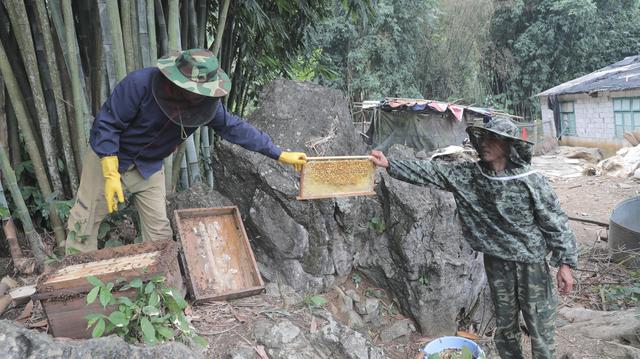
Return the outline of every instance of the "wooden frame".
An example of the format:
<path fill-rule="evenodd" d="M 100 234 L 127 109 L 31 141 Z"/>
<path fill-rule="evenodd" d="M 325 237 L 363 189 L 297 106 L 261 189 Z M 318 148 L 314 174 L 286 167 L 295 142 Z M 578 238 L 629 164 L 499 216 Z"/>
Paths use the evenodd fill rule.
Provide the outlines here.
<path fill-rule="evenodd" d="M 304 164 L 300 178 L 300 193 L 297 197 L 298 200 L 324 199 L 340 197 L 360 196 L 367 195 L 375 195 L 374 186 L 376 166 L 371 162 L 371 168 L 364 182 L 353 186 L 350 190 L 349 186 L 343 186 L 342 190 L 337 186 L 332 186 L 328 184 L 328 188 L 319 189 L 313 187 L 324 184 L 311 180 L 309 174 L 309 167 Z M 324 161 L 329 162 L 348 161 L 367 160 L 372 161 L 370 156 L 328 156 L 324 157 L 307 157 L 307 163 L 319 162 Z"/>
<path fill-rule="evenodd" d="M 92 274 L 104 282 L 115 282 L 119 277 L 129 281 L 135 278 L 147 280 L 156 275 L 164 276 L 168 287 L 175 288 L 184 296 L 185 290 L 178 262 L 177 245 L 172 239 L 162 241 L 151 241 L 143 243 L 104 249 L 91 252 L 75 254 L 64 258 L 62 264 L 51 269 L 37 283 L 35 299 L 41 301 L 52 334 L 57 337 L 82 338 L 91 338 L 91 332 L 87 327 L 86 315 L 92 313 L 101 313 L 107 315 L 118 307 L 110 306 L 104 309 L 97 300 L 90 305 L 86 305 L 86 296 L 93 287 L 85 278 Z M 123 292 L 113 291 L 115 296 L 126 296 L 133 299 L 137 293 L 133 288 Z"/>
<path fill-rule="evenodd" d="M 187 288 L 196 302 L 203 301 L 225 300 L 257 294 L 264 290 L 264 283 L 258 269 L 238 208 L 234 206 L 228 207 L 175 210 L 175 220 L 179 241 L 182 247 L 181 258 L 187 281 Z"/>

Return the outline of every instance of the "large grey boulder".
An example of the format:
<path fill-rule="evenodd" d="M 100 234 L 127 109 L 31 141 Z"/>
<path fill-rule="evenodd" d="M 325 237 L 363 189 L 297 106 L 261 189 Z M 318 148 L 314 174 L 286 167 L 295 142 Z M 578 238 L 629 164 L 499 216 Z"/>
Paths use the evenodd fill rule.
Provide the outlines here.
<path fill-rule="evenodd" d="M 217 190 L 240 208 L 261 273 L 267 280 L 284 282 L 296 290 L 325 290 L 346 277 L 355 266 L 362 270 L 381 287 L 386 288 L 399 302 L 404 313 L 414 317 L 425 336 L 455 334 L 457 317 L 466 316 L 486 282 L 481 257 L 464 242 L 453 198 L 446 192 L 418 187 L 392 179 L 381 170 L 376 196 L 306 201 L 297 201 L 299 176 L 293 169 L 224 141 L 217 141 L 214 156 Z M 267 132 L 284 150 L 304 151 L 311 155 L 361 155 L 369 152 L 353 125 L 346 99 L 339 91 L 312 84 L 278 80 L 268 86 L 257 110 L 249 118 L 250 123 Z M 405 148 L 397 154 L 415 159 L 413 152 Z"/>
<path fill-rule="evenodd" d="M 76 340 L 53 338 L 43 333 L 27 329 L 8 320 L 0 320 L 0 359 L 90 359 L 94 358 L 127 359 L 164 359 L 187 358 L 202 358 L 202 355 L 191 350 L 181 343 L 173 342 L 156 346 L 136 346 L 128 344 L 120 337 L 112 336 L 87 340 Z"/>

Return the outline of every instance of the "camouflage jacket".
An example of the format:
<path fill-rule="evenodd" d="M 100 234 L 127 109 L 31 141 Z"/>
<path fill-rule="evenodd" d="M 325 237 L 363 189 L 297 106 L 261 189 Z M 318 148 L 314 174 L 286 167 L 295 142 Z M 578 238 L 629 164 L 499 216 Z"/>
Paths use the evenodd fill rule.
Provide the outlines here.
<path fill-rule="evenodd" d="M 558 199 L 545 177 L 523 162 L 500 172 L 491 171 L 480 162 L 454 162 L 419 160 L 391 160 L 387 170 L 391 176 L 400 180 L 422 186 L 432 186 L 453 193 L 457 205 L 465 236 L 472 247 L 476 250 L 505 260 L 530 263 L 541 263 L 548 253 L 552 253 L 550 264 L 554 266 L 565 264 L 576 267 L 577 258 L 575 236 L 568 225 L 568 219 L 561 207 Z"/>

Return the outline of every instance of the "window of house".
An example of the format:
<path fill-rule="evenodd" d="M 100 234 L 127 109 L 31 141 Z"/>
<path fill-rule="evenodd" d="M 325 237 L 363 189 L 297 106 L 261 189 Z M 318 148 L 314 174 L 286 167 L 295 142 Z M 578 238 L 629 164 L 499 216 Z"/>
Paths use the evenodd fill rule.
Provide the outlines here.
<path fill-rule="evenodd" d="M 632 98 L 614 98 L 613 101 L 614 114 L 615 132 L 615 136 L 622 139 L 625 132 L 630 131 L 640 130 L 640 97 L 634 97 Z"/>
<path fill-rule="evenodd" d="M 560 112 L 562 127 L 562 131 L 564 135 L 576 135 L 576 127 L 574 105 L 574 101 L 568 102 L 560 102 Z"/>

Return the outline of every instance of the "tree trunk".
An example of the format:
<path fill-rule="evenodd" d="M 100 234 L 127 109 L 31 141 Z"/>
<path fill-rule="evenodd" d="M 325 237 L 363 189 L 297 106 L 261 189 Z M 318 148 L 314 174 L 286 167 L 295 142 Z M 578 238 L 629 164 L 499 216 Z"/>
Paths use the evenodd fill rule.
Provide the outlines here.
<path fill-rule="evenodd" d="M 149 56 L 151 66 L 155 66 L 157 61 L 157 55 L 158 57 L 156 38 L 156 32 L 155 11 L 154 0 L 147 0 L 146 6 L 147 26 L 149 41 Z"/>
<path fill-rule="evenodd" d="M 44 2 L 34 0 L 36 8 L 36 16 L 42 33 L 44 38 L 45 51 L 53 90 L 56 111 L 58 118 L 58 126 L 62 143 L 62 149 L 66 164 L 67 171 L 72 191 L 75 195 L 79 182 L 78 174 L 72 148 L 67 116 L 66 117 L 65 105 L 61 97 L 63 93 L 59 75 L 59 70 L 57 65 L 53 40 L 51 33 L 51 28 Z"/>
<path fill-rule="evenodd" d="M 216 30 L 216 35 L 215 40 L 213 44 L 212 51 L 215 56 L 218 56 L 222 41 L 222 37 L 226 24 L 228 10 L 229 8 L 230 0 L 224 0 L 223 8 L 222 9 Z"/>
<path fill-rule="evenodd" d="M 138 33 L 139 25 L 139 21 L 138 16 L 142 16 L 140 17 L 145 18 L 147 16 L 138 14 L 138 3 L 141 3 L 143 7 L 145 6 L 144 1 L 140 2 L 140 1 L 135 0 L 130 2 L 130 11 L 129 16 L 131 24 L 131 39 L 133 47 L 134 70 L 139 69 L 143 67 L 142 62 L 142 57 L 141 53 L 139 37 Z M 144 20 L 146 24 L 146 19 Z"/>
<path fill-rule="evenodd" d="M 135 3 L 137 6 L 137 11 L 139 18 L 137 22 L 138 26 L 138 31 L 137 35 L 138 39 L 141 58 L 142 63 L 142 67 L 146 68 L 155 65 L 155 62 L 152 63 L 151 59 L 150 50 L 150 41 L 148 27 L 147 8 L 147 4 L 143 1 L 136 1 Z"/>
<path fill-rule="evenodd" d="M 2 74 L 10 98 L 24 139 L 25 146 L 33 164 L 34 170 L 39 187 L 42 194 L 45 198 L 49 198 L 52 192 L 47 177 L 41 157 L 36 144 L 35 139 L 28 116 L 22 101 L 22 96 L 19 89 L 12 69 L 7 60 L 7 56 L 1 42 L 0 45 L 0 74 Z M 60 219 L 52 204 L 50 207 L 50 218 L 57 242 L 59 246 L 64 246 L 65 232 Z"/>
<path fill-rule="evenodd" d="M 22 223 L 25 234 L 29 241 L 33 255 L 36 260 L 37 266 L 40 270 L 44 263 L 45 255 L 42 242 L 40 237 L 34 228 L 26 205 L 23 198 L 15 176 L 15 173 L 11 167 L 6 153 L 2 147 L 0 147 L 0 168 L 1 168 L 4 180 L 6 182 L 11 194 L 17 210 L 17 214 Z M 18 246 L 16 255 L 19 259 L 23 256 Z"/>
<path fill-rule="evenodd" d="M 37 65 L 38 61 L 34 50 L 32 37 L 27 14 L 24 4 L 21 0 L 11 0 L 6 3 L 9 16 L 14 19 L 12 24 L 18 43 L 33 96 L 40 130 L 49 174 L 54 190 L 62 195 L 64 192 L 60 175 L 57 165 L 58 155 L 54 137 L 52 133 L 43 93 L 40 75 Z"/>

